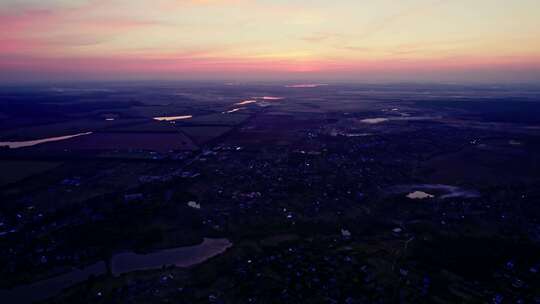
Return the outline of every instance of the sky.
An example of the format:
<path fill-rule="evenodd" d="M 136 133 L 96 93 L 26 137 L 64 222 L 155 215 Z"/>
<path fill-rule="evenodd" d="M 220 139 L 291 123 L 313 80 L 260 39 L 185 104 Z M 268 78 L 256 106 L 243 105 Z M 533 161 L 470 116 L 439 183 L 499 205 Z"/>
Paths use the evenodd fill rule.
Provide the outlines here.
<path fill-rule="evenodd" d="M 0 82 L 11 82 L 67 80 L 303 80 L 379 82 L 540 82 L 540 0 L 333 0 L 43 0 L 0 0 Z"/>

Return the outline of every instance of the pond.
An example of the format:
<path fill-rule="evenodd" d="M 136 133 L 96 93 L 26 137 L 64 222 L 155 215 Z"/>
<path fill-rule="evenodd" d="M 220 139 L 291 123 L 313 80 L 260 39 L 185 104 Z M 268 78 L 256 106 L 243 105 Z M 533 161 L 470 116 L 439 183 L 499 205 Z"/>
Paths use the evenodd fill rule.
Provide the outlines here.
<path fill-rule="evenodd" d="M 205 238 L 201 244 L 193 246 L 189 246 L 163 250 L 147 254 L 139 254 L 132 252 L 120 253 L 113 256 L 111 260 L 111 271 L 115 276 L 133 271 L 155 269 L 172 265 L 179 267 L 188 267 L 199 264 L 226 251 L 233 244 L 227 239 L 213 239 Z M 91 276 L 95 276 L 102 275 L 107 273 L 107 268 L 105 262 L 101 261 L 81 269 L 75 269 L 67 273 L 41 281 L 26 285 L 22 285 L 8 290 L 0 290 L 0 298 L 2 303 L 30 303 L 46 299 L 54 296 L 58 294 L 64 289 L 85 281 Z"/>

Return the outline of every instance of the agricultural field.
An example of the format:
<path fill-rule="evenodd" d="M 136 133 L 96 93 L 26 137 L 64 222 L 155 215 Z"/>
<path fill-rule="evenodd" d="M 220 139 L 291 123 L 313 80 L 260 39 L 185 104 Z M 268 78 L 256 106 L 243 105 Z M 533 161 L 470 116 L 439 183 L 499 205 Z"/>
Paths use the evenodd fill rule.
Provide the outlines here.
<path fill-rule="evenodd" d="M 32 161 L 20 161 L 0 160 L 0 187 L 3 186 L 22 181 L 32 176 L 40 174 L 44 174 L 49 171 L 61 165 L 60 162 Z"/>
<path fill-rule="evenodd" d="M 180 133 L 162 132 L 157 133 L 113 132 L 97 132 L 86 136 L 82 136 L 68 140 L 52 143 L 47 143 L 35 149 L 56 150 L 63 150 L 67 149 L 81 151 L 87 150 L 94 151 L 112 150 L 129 151 L 135 151 L 140 150 L 153 151 L 163 153 L 176 150 L 189 151 L 197 148 L 190 139 Z"/>
<path fill-rule="evenodd" d="M 233 129 L 229 127 L 217 126 L 183 126 L 178 128 L 184 134 L 198 144 L 204 144 L 221 136 L 222 136 Z"/>

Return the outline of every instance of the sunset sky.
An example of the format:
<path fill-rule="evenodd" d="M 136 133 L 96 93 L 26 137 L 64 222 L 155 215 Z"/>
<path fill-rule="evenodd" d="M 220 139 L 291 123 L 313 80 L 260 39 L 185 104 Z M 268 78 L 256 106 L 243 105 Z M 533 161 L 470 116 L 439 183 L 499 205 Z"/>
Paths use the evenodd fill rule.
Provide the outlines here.
<path fill-rule="evenodd" d="M 540 1 L 536 0 L 376 0 L 143 0 L 0 0 L 0 81 L 83 80 L 205 79 L 218 80 L 323 80 L 375 82 L 384 81 L 411 81 L 538 82 L 540 78 Z"/>

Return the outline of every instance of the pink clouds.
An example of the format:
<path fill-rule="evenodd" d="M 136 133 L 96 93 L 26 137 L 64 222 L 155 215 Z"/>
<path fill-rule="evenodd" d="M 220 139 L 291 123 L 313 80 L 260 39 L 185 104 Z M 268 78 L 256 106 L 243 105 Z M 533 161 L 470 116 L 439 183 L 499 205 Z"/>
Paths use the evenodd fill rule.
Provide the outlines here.
<path fill-rule="evenodd" d="M 64 55 L 69 47 L 95 44 L 102 41 L 108 40 L 116 35 L 143 28 L 148 28 L 159 25 L 157 22 L 126 16 L 109 16 L 105 14 L 98 14 L 98 9 L 107 10 L 106 1 L 96 0 L 75 7 L 60 7 L 52 9 L 26 9 L 10 11 L 0 11 L 0 24 L 3 30 L 0 34 L 0 53 L 22 55 L 27 54 L 42 57 L 51 56 L 56 57 Z"/>
<path fill-rule="evenodd" d="M 21 36 L 30 34 L 34 31 L 42 31 L 47 29 L 58 18 L 52 12 L 44 10 L 31 10 L 29 11 L 25 11 L 13 14 L 0 13 L 0 23 L 2 30 L 0 33 L 0 39 L 5 40 L 13 39 L 22 40 Z M 4 44 L 1 40 L 0 45 Z"/>
<path fill-rule="evenodd" d="M 438 7 L 441 1 L 427 6 L 417 3 L 410 6 L 399 4 L 400 9 L 371 19 L 364 24 L 349 19 L 342 27 L 329 28 L 341 20 L 325 20 L 329 6 L 320 6 L 320 2 L 260 2 L 244 0 L 157 0 L 153 3 L 127 0 L 87 0 L 70 2 L 64 1 L 39 2 L 2 10 L 6 5 L 0 3 L 0 68 L 3 79 L 11 73 L 40 77 L 49 74 L 99 78 L 105 75 L 116 78 L 131 77 L 135 74 L 154 78 L 198 75 L 202 77 L 235 76 L 251 79 L 255 76 L 263 78 L 269 75 L 282 78 L 295 77 L 317 78 L 323 80 L 328 78 L 379 75 L 414 77 L 419 73 L 437 75 L 475 71 L 488 74 L 492 71 L 512 71 L 534 76 L 540 65 L 540 56 L 533 55 L 540 42 L 529 46 L 513 47 L 504 40 L 489 41 L 483 35 L 481 40 L 466 37 L 450 38 L 438 35 L 418 41 L 390 35 L 386 37 L 393 25 L 424 16 L 426 12 Z M 336 7 L 347 8 L 350 4 L 341 4 Z"/>

